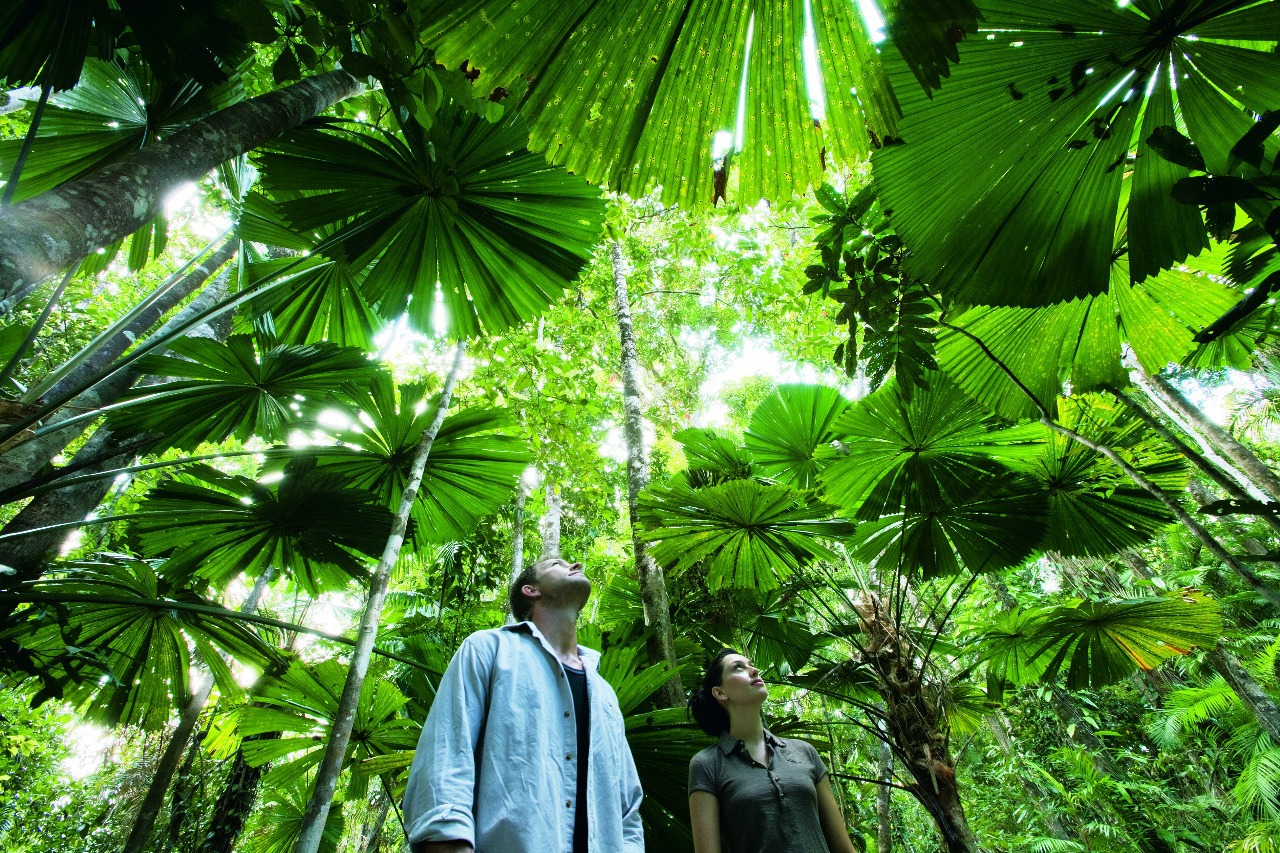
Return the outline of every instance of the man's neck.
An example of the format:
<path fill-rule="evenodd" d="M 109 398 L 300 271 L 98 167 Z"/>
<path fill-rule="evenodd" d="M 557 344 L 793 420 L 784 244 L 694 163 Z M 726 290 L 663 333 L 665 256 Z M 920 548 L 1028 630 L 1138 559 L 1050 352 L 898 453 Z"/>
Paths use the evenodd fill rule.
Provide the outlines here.
<path fill-rule="evenodd" d="M 538 627 L 539 631 L 555 651 L 562 662 L 579 662 L 577 636 L 576 632 L 578 612 L 564 608 L 556 608 L 536 606 L 530 620 Z"/>

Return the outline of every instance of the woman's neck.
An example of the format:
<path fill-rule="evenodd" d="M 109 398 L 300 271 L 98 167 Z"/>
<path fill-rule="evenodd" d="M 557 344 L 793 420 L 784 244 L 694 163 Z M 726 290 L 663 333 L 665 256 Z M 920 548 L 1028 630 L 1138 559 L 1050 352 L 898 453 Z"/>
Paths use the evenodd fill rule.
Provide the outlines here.
<path fill-rule="evenodd" d="M 730 719 L 729 733 L 734 737 L 743 741 L 749 745 L 760 743 L 764 737 L 764 729 L 759 706 L 752 708 L 735 709 L 729 713 Z"/>

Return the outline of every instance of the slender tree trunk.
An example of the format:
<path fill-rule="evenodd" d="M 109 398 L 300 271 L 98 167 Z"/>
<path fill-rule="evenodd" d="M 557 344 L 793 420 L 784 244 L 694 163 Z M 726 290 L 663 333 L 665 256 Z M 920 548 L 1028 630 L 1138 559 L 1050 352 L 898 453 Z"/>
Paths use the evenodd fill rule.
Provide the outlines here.
<path fill-rule="evenodd" d="M 45 279 L 98 248 L 128 236 L 157 214 L 165 197 L 180 184 L 198 180 L 220 164 L 264 144 L 361 90 L 359 81 L 343 70 L 320 74 L 284 88 L 228 107 L 85 177 L 70 182 L 0 212 L 0 300 L 7 299 L 26 286 Z"/>
<path fill-rule="evenodd" d="M 561 556 L 561 535 L 562 501 L 557 485 L 554 480 L 548 477 L 544 489 L 546 510 L 539 523 L 539 528 L 542 541 L 540 560 L 556 558 Z"/>
<path fill-rule="evenodd" d="M 195 800 L 196 786 L 192 784 L 192 771 L 199 754 L 201 742 L 205 736 L 203 732 L 197 731 L 188 744 L 185 757 L 177 772 L 171 803 L 167 835 L 164 850 L 180 849 L 182 842 L 182 833 L 184 825 L 188 823 Z"/>
<path fill-rule="evenodd" d="M 513 511 L 512 561 L 510 583 L 514 583 L 523 568 L 524 562 L 524 522 L 526 502 L 528 493 L 522 478 L 517 487 Z"/>
<path fill-rule="evenodd" d="M 1243 485 L 1220 466 L 1209 459 L 1206 455 L 1195 450 L 1167 427 L 1155 413 L 1149 411 L 1134 399 L 1132 395 L 1118 389 L 1112 389 L 1111 393 L 1172 447 L 1192 463 L 1222 489 L 1233 500 L 1250 501 L 1262 497 L 1261 493 L 1251 494 Z M 1280 532 L 1280 518 L 1272 514 L 1263 514 L 1262 518 L 1274 529 Z"/>
<path fill-rule="evenodd" d="M 1232 436 L 1228 431 L 1211 420 L 1165 377 L 1158 375 L 1149 377 L 1142 373 L 1141 378 L 1145 379 L 1161 398 L 1184 419 L 1209 440 L 1213 446 L 1243 472 L 1252 484 L 1272 500 L 1280 501 L 1280 478 L 1248 448 Z"/>
<path fill-rule="evenodd" d="M 646 624 L 649 628 L 648 655 L 651 664 L 666 663 L 673 674 L 657 694 L 662 707 L 677 707 L 685 701 L 679 673 L 663 569 L 651 556 L 639 534 L 638 513 L 638 494 L 648 485 L 649 473 L 643 435 L 638 361 L 628 295 L 626 266 L 621 242 L 614 242 L 610 248 L 615 292 L 615 308 L 621 344 L 621 369 L 623 384 L 624 435 L 628 451 L 628 507 L 633 546 Z"/>
<path fill-rule="evenodd" d="M 876 791 L 877 835 L 877 853 L 892 853 L 893 849 L 892 792 L 893 772 L 894 765 L 892 748 L 888 740 L 887 732 L 881 720 L 880 728 L 882 736 L 878 743 L 878 778 L 880 782 Z"/>
<path fill-rule="evenodd" d="M 213 687 L 213 679 L 206 669 L 201 668 L 198 682 L 193 682 L 191 695 L 182 710 L 178 724 L 156 768 L 142 805 L 123 848 L 124 853 L 141 853 L 146 850 L 148 841 L 180 759 L 190 740 Z M 272 576 L 272 570 L 268 569 L 260 575 L 240 608 L 241 613 L 253 614 Z"/>
<path fill-rule="evenodd" d="M 103 499 L 111 487 L 111 479 L 104 477 L 39 494 L 2 528 L 4 534 L 21 533 L 85 518 Z M 39 578 L 48 562 L 56 557 L 68 534 L 62 530 L 47 530 L 0 543 L 0 563 L 14 569 L 14 575 L 0 575 L 0 589 L 7 589 Z M 69 466 L 78 470 L 100 471 L 123 466 L 152 443 L 145 438 L 136 443 L 122 445 L 106 425 L 99 427 L 77 453 Z M 156 333 L 161 334 L 171 325 L 185 322 L 221 298 L 224 291 L 215 283 Z M 104 401 L 115 400 L 136 381 L 137 375 L 129 371 L 123 371 L 91 389 L 90 394 L 102 394 Z M 187 336 L 223 336 L 229 327 L 210 328 L 206 325 L 192 330 Z M 15 605 L 0 603 L 0 618 L 7 617 Z"/>
<path fill-rule="evenodd" d="M 377 813 L 372 826 L 367 833 L 363 835 L 360 853 L 374 853 L 378 848 L 384 826 L 392 805 L 390 798 L 383 796 L 380 801 Z"/>
<path fill-rule="evenodd" d="M 1091 440 L 1046 416 L 1042 420 L 1049 428 L 1105 456 L 1115 464 L 1136 484 L 1166 506 L 1173 514 L 1213 555 L 1243 578 L 1247 584 L 1276 608 L 1280 610 L 1280 592 L 1269 585 L 1250 569 L 1230 554 L 1220 542 L 1185 510 L 1177 500 L 1147 478 L 1110 447 Z"/>
<path fill-rule="evenodd" d="M 1236 658 L 1225 646 L 1220 645 L 1207 652 L 1206 659 L 1212 668 L 1223 677 L 1258 723 L 1275 743 L 1280 743 L 1280 708 L 1277 704 L 1255 679 L 1248 673 Z"/>
<path fill-rule="evenodd" d="M 46 399 L 55 399 L 101 373 L 166 314 L 205 283 L 213 273 L 234 257 L 238 248 L 237 241 L 229 241 L 202 263 L 193 269 L 146 310 L 120 331 L 89 360 L 85 362 L 55 385 L 44 395 Z M 62 430 L 55 430 L 16 446 L 0 456 L 0 491 L 16 488 L 27 483 L 75 438 L 83 431 L 83 424 L 78 422 Z M 46 425 L 53 425 L 80 413 L 114 403 L 136 381 L 137 373 L 123 370 L 94 385 L 71 400 L 68 405 L 54 413 Z M 225 294 L 225 281 L 219 281 L 219 286 L 210 286 L 211 298 L 197 300 L 199 307 L 179 314 L 183 320 L 210 306 Z"/>
<path fill-rule="evenodd" d="M 317 853 L 354 725 L 361 691 L 368 669 L 389 584 L 391 570 L 397 561 L 431 448 L 449 408 L 455 383 L 463 361 L 464 345 L 460 341 L 456 348 L 453 363 L 440 395 L 440 401 L 433 421 L 424 434 L 414 457 L 406 486 L 380 561 L 370 580 L 370 590 L 362 616 L 346 679 L 326 748 L 318 770 L 314 790 L 306 811 L 294 853 Z"/>

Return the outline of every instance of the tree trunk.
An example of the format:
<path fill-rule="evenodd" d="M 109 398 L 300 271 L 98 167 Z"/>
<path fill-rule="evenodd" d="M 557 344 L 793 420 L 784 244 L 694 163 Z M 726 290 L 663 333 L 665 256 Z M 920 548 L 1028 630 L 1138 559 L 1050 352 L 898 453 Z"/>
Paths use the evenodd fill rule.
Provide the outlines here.
<path fill-rule="evenodd" d="M 876 791 L 877 835 L 877 853 L 893 853 L 892 791 L 891 784 L 893 780 L 893 752 L 887 738 L 887 733 L 882 722 L 880 729 L 882 736 L 879 741 L 878 768 L 877 778 L 880 782 Z"/>
<path fill-rule="evenodd" d="M 197 181 L 220 164 L 264 144 L 359 91 L 361 83 L 345 71 L 337 70 L 320 74 L 268 94 L 233 105 L 89 175 L 70 182 L 0 212 L 0 300 L 8 299 L 26 286 L 42 280 L 102 247 L 130 235 L 159 212 L 164 198 L 182 183 Z"/>
<path fill-rule="evenodd" d="M 946 728 L 945 713 L 937 695 L 938 685 L 929 682 L 920 670 L 923 651 L 895 621 L 892 610 L 878 594 L 867 591 L 853 603 L 865 640 L 858 657 L 875 672 L 877 689 L 884 703 L 884 725 L 900 757 L 900 767 L 908 772 L 914 781 L 905 787 L 929 813 L 937 826 L 946 853 L 978 853 L 980 847 L 964 813 Z"/>
<path fill-rule="evenodd" d="M 512 564 L 511 568 L 510 583 L 514 584 L 524 565 L 524 520 L 526 503 L 528 494 L 522 479 L 517 488 L 513 510 Z"/>
<path fill-rule="evenodd" d="M 648 485 L 649 473 L 643 434 L 638 361 L 629 303 L 625 262 L 621 242 L 614 242 L 610 248 L 615 292 L 615 308 L 621 344 L 621 370 L 623 386 L 624 435 L 628 452 L 628 500 L 629 520 L 646 625 L 650 630 L 647 645 L 650 664 L 665 663 L 673 674 L 658 692 L 658 701 L 664 707 L 676 707 L 684 703 L 683 687 L 680 679 L 663 570 L 651 556 L 639 534 L 637 495 Z"/>
<path fill-rule="evenodd" d="M 1212 445 L 1243 472 L 1252 484 L 1272 500 L 1280 501 L 1280 478 L 1249 449 L 1236 439 L 1226 430 L 1211 420 L 1165 377 L 1158 375 L 1150 377 L 1143 375 L 1158 394 L 1183 418 L 1208 439 Z"/>
<path fill-rule="evenodd" d="M 1277 704 L 1255 679 L 1248 673 L 1231 652 L 1220 645 L 1207 652 L 1206 659 L 1214 670 L 1223 677 L 1263 729 L 1275 743 L 1280 743 L 1280 709 Z"/>
<path fill-rule="evenodd" d="M 542 544 L 540 560 L 556 558 L 561 556 L 561 534 L 562 502 L 556 482 L 548 476 L 544 489 L 546 510 L 539 523 L 539 528 Z"/>
<path fill-rule="evenodd" d="M 361 691 L 368 670 L 393 567 L 397 561 L 431 448 L 449 408 L 454 386 L 463 362 L 464 344 L 458 342 L 452 366 L 443 387 L 434 420 L 423 435 L 413 460 L 408 480 L 380 561 L 370 580 L 370 587 L 343 689 L 324 754 L 317 772 L 315 787 L 305 813 L 294 853 L 316 853 L 320 844 L 339 776 L 342 770 L 356 715 Z"/>
<path fill-rule="evenodd" d="M 367 833 L 363 835 L 360 853 L 375 853 L 379 844 L 384 826 L 392 805 L 391 800 L 384 795 L 381 799 L 373 825 Z"/>
<path fill-rule="evenodd" d="M 1252 494 L 1234 477 L 1205 455 L 1192 448 L 1163 423 L 1155 413 L 1150 412 L 1128 394 L 1118 389 L 1112 389 L 1111 392 L 1148 426 L 1215 483 L 1233 500 L 1249 501 L 1264 497 L 1260 493 Z M 1280 533 L 1280 518 L 1272 514 L 1263 514 L 1262 518 L 1274 529 Z"/>
<path fill-rule="evenodd" d="M 192 784 L 192 771 L 199 754 L 204 733 L 196 732 L 195 736 L 191 737 L 184 760 L 178 770 L 175 782 L 170 811 L 165 850 L 181 849 L 183 827 L 189 822 L 195 799 L 196 786 Z"/>
<path fill-rule="evenodd" d="M 206 282 L 211 275 L 234 257 L 239 245 L 233 240 L 226 243 L 203 263 L 193 269 L 147 309 L 122 329 L 91 358 L 54 385 L 43 397 L 47 400 L 55 400 L 108 369 L 112 363 L 166 314 Z M 0 456 L 0 492 L 26 484 L 76 437 L 83 431 L 83 422 L 77 422 L 62 430 L 56 430 L 17 445 Z M 137 373 L 123 369 L 85 390 L 52 415 L 45 425 L 50 426 L 74 416 L 115 402 L 136 381 Z M 219 281 L 219 285 L 211 286 L 212 298 L 198 300 L 199 307 L 179 314 L 184 320 L 209 307 L 225 294 L 225 281 Z"/>
<path fill-rule="evenodd" d="M 71 486 L 46 492 L 35 497 L 3 528 L 3 535 L 19 533 L 83 519 L 101 502 L 111 487 L 112 479 L 104 477 L 80 482 Z M 14 575 L 0 575 L 0 589 L 8 589 L 39 578 L 48 562 L 56 557 L 66 538 L 65 530 L 53 529 L 5 541 L 0 546 L 0 563 L 14 569 Z M 69 467 L 94 471 L 108 470 L 126 465 L 151 442 L 145 441 L 123 445 L 117 441 L 110 429 L 101 425 L 76 454 Z M 216 283 L 168 322 L 157 334 L 202 312 L 225 295 Z M 90 394 L 102 394 L 105 402 L 113 401 L 137 380 L 133 371 L 123 371 L 91 389 Z M 203 325 L 188 332 L 188 336 L 218 336 L 229 330 L 229 326 L 214 330 Z M 15 605 L 0 603 L 0 618 L 7 617 Z"/>
<path fill-rule="evenodd" d="M 147 843 L 180 759 L 190 740 L 213 687 L 213 679 L 206 669 L 201 669 L 199 681 L 192 684 L 192 692 L 180 715 L 179 722 L 156 768 L 142 805 L 123 848 L 124 853 L 140 853 L 147 849 Z M 253 614 L 272 576 L 272 570 L 268 569 L 261 574 L 240 608 L 241 613 Z"/>

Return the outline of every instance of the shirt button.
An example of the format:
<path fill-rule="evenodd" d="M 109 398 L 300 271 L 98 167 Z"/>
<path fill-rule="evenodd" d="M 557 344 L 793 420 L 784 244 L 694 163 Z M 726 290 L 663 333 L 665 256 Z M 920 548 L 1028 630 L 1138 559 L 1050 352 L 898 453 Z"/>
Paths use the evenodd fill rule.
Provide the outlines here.
<path fill-rule="evenodd" d="M 570 717 L 570 713 L 569 711 L 565 711 L 564 714 L 564 718 L 566 718 L 566 719 Z"/>
<path fill-rule="evenodd" d="M 566 803 L 566 808 L 572 808 L 572 801 L 567 800 Z"/>
<path fill-rule="evenodd" d="M 572 760 L 572 754 L 566 754 L 565 756 L 565 760 L 568 761 Z"/>

